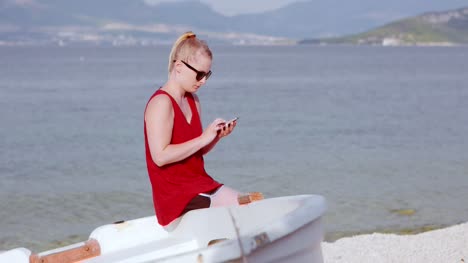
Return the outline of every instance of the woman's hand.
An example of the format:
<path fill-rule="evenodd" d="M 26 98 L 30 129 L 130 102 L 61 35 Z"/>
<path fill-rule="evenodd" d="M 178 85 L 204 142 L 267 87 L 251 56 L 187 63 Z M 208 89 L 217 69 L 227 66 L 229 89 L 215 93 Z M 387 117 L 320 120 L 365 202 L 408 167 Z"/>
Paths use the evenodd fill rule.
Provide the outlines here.
<path fill-rule="evenodd" d="M 230 134 L 233 130 L 237 123 L 237 120 L 232 121 L 227 123 L 223 123 L 219 125 L 220 129 L 218 133 L 218 138 L 221 138 L 226 136 Z"/>
<path fill-rule="evenodd" d="M 225 120 L 219 118 L 215 120 L 205 129 L 205 130 L 201 136 L 206 144 L 210 144 L 215 138 L 219 137 L 219 134 L 222 133 L 222 130 L 224 126 Z"/>
<path fill-rule="evenodd" d="M 236 120 L 231 121 L 227 123 L 226 122 L 225 120 L 221 119 L 216 119 L 215 121 L 208 126 L 204 132 L 203 131 L 202 137 L 204 137 L 205 142 L 209 141 L 207 145 L 203 148 L 203 154 L 205 154 L 209 152 L 217 143 L 221 138 L 226 136 L 230 134 L 233 130 L 236 125 Z"/>

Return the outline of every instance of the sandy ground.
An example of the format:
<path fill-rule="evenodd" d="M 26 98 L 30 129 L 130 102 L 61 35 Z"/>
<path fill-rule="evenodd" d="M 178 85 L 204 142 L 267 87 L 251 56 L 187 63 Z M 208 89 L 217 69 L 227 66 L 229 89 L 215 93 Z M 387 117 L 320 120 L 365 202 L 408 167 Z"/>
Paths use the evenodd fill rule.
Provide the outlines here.
<path fill-rule="evenodd" d="M 369 262 L 376 263 L 396 262 L 401 263 L 409 262 L 414 263 L 459 263 L 468 262 L 468 222 L 443 229 L 412 235 L 378 234 L 362 235 L 340 239 L 332 243 L 322 242 L 324 262 L 329 263 L 340 262 L 345 263 L 365 263 Z"/>

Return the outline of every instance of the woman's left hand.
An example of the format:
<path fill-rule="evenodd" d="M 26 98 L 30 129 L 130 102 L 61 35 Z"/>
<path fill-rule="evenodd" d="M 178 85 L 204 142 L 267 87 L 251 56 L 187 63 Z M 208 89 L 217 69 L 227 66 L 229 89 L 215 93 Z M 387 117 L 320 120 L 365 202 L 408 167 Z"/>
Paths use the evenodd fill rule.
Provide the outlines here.
<path fill-rule="evenodd" d="M 218 138 L 220 138 L 224 137 L 228 135 L 232 132 L 235 127 L 237 123 L 237 120 L 235 120 L 228 123 L 222 124 L 219 125 L 223 125 L 221 129 L 218 132 Z"/>

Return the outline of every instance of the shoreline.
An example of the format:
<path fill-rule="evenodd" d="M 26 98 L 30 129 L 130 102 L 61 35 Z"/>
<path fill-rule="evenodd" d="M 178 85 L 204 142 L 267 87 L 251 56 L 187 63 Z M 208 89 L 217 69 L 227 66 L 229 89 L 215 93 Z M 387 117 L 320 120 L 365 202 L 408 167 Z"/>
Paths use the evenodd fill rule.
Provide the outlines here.
<path fill-rule="evenodd" d="M 341 239 L 346 238 L 357 236 L 368 235 L 376 233 L 383 234 L 408 235 L 414 235 L 447 228 L 457 225 L 465 223 L 460 221 L 459 223 L 449 224 L 446 225 L 442 224 L 439 225 L 435 224 L 431 224 L 414 227 L 400 228 L 378 228 L 373 230 L 351 231 L 334 231 L 326 232 L 324 238 L 324 242 L 332 243 L 336 241 Z"/>
<path fill-rule="evenodd" d="M 392 233 L 376 233 L 359 235 L 341 238 L 333 242 L 322 241 L 322 248 L 324 263 L 345 262 L 350 263 L 357 262 L 362 263 L 373 262 L 406 262 L 410 263 L 419 262 L 450 262 L 457 263 L 468 262 L 468 222 L 463 223 L 439 229 L 423 232 L 418 234 L 404 235 L 400 235 Z"/>

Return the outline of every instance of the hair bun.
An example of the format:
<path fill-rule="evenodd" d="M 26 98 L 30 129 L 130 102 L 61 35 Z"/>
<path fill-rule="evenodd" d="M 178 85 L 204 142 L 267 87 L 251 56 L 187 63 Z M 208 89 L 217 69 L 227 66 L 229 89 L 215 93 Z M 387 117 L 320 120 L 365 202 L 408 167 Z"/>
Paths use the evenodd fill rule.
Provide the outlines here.
<path fill-rule="evenodd" d="M 196 38 L 196 34 L 191 31 L 189 31 L 185 33 L 186 37 L 186 39 L 192 38 Z"/>

